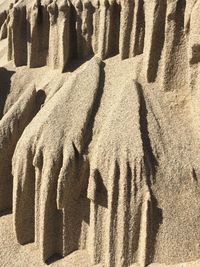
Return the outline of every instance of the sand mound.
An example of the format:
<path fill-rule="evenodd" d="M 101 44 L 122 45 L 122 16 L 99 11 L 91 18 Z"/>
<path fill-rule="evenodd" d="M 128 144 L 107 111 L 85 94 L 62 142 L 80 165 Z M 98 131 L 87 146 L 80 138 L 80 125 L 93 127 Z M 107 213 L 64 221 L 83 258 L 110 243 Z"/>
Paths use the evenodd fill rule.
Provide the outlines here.
<path fill-rule="evenodd" d="M 200 190 L 199 186 L 200 166 L 200 128 L 199 83 L 200 37 L 199 22 L 200 1 L 171 0 L 91 1 L 48 0 L 40 1 L 18 0 L 20 1 L 0 1 L 0 217 L 0 266 L 43 266 L 50 264 L 57 266 L 104 266 L 108 267 L 183 266 L 200 266 Z"/>

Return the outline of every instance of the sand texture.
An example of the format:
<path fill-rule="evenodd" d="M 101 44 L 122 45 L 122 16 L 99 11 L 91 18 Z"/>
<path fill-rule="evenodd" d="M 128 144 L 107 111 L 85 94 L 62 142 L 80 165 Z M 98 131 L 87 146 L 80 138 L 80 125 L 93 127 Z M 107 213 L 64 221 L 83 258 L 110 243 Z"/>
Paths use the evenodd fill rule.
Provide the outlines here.
<path fill-rule="evenodd" d="M 52 266 L 69 267 L 200 267 L 200 81 L 200 0 L 20 0 L 16 1 L 0 0 L 0 267 Z"/>

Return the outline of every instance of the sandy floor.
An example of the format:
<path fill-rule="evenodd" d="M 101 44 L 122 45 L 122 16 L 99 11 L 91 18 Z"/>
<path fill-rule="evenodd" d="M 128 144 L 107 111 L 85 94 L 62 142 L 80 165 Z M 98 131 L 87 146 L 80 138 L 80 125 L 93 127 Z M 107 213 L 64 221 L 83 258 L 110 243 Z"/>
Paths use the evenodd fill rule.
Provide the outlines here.
<path fill-rule="evenodd" d="M 66 267 L 93 267 L 91 266 L 88 254 L 84 251 L 78 251 L 73 253 L 64 259 L 58 260 L 49 264 L 45 264 L 40 261 L 39 252 L 37 248 L 34 244 L 29 244 L 24 246 L 20 246 L 16 241 L 14 234 L 12 225 L 13 223 L 12 219 L 12 215 L 5 215 L 0 218 L 0 237 L 1 235 L 0 244 L 0 267 L 8 267 L 12 266 L 17 267 L 25 267 L 29 266 L 30 267 L 34 266 L 41 267 L 45 266 Z M 200 261 L 195 262 L 191 262 L 174 265 L 156 264 L 152 264 L 148 267 L 200 267 Z M 95 267 L 104 267 L 99 265 Z"/>
<path fill-rule="evenodd" d="M 5 215 L 0 218 L 0 234 L 1 238 L 0 239 L 0 266 L 3 267 L 15 266 L 16 267 L 23 267 L 30 266 L 28 267 L 36 266 L 40 267 L 45 266 L 49 266 L 40 261 L 39 252 L 37 248 L 34 244 L 29 244 L 24 246 L 20 246 L 16 241 L 14 234 L 12 224 L 13 226 L 12 215 Z M 70 255 L 64 259 L 53 262 L 49 264 L 52 266 L 61 266 L 74 267 L 79 266 L 86 267 L 90 267 L 91 265 L 89 262 L 89 257 L 86 252 L 82 251 L 79 252 L 75 252 Z"/>

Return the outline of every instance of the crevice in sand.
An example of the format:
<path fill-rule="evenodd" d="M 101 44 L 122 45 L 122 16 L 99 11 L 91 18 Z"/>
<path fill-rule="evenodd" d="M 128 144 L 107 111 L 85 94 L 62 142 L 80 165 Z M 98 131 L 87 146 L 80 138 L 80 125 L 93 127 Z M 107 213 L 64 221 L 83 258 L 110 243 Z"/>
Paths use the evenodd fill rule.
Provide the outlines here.
<path fill-rule="evenodd" d="M 145 101 L 144 94 L 142 90 L 140 85 L 138 83 L 138 91 L 140 99 L 140 112 L 139 110 L 140 116 L 140 128 L 142 141 L 143 145 L 144 155 L 144 160 L 146 168 L 147 174 L 150 180 L 147 180 L 147 183 L 149 187 L 155 182 L 156 172 L 156 168 L 158 167 L 158 163 L 153 151 L 151 144 L 151 141 L 149 135 L 148 126 L 148 122 L 147 118 L 148 112 Z"/>
<path fill-rule="evenodd" d="M 133 56 L 139 55 L 143 53 L 144 46 L 145 30 L 145 18 L 144 1 L 142 0 L 138 0 L 137 3 L 137 9 L 135 8 L 136 11 L 135 12 L 136 19 L 135 23 L 135 27 L 136 27 L 134 39 L 132 41 L 134 40 L 134 43 Z"/>
<path fill-rule="evenodd" d="M 11 78 L 14 74 L 16 72 L 12 71 L 9 71 L 4 68 L 0 68 L 0 96 L 1 94 L 0 101 L 0 120 L 1 120 L 4 114 L 4 109 L 6 100 L 8 95 L 10 91 L 11 83 Z"/>
<path fill-rule="evenodd" d="M 152 35 L 152 37 L 150 45 L 149 59 L 147 73 L 147 78 L 148 82 L 153 82 L 156 80 L 158 68 L 159 66 L 159 60 L 160 60 L 164 45 L 165 35 L 165 25 L 166 13 L 167 5 L 166 1 L 155 1 L 153 13 L 151 19 L 153 19 L 153 29 L 151 29 Z"/>

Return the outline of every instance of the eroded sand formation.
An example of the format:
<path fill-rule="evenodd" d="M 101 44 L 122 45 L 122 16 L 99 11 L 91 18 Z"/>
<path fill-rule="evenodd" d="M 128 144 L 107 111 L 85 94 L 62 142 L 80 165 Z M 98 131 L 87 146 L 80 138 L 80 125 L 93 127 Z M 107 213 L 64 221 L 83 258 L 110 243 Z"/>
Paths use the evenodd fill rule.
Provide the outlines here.
<path fill-rule="evenodd" d="M 0 222 L 4 226 L 4 214 L 12 212 L 16 242 L 23 245 L 35 243 L 38 252 L 31 259 L 22 251 L 19 260 L 16 252 L 12 252 L 10 258 L 16 257 L 16 261 L 9 260 L 6 252 L 16 246 L 10 242 L 8 247 L 4 246 L 6 237 L 0 241 L 0 266 L 26 266 L 27 262 L 32 266 L 50 263 L 58 256 L 64 258 L 61 266 L 90 266 L 94 265 L 110 267 L 141 266 L 175 266 L 200 266 L 200 189 L 199 185 L 200 169 L 200 90 L 199 86 L 200 38 L 199 16 L 200 12 L 200 0 L 194 0 L 65 0 L 52 0 L 36 1 L 20 0 L 18 1 L 0 1 L 0 205 Z M 78 255 L 74 257 L 74 263 L 70 265 L 69 256 L 76 251 L 85 251 L 89 257 L 83 263 Z"/>

